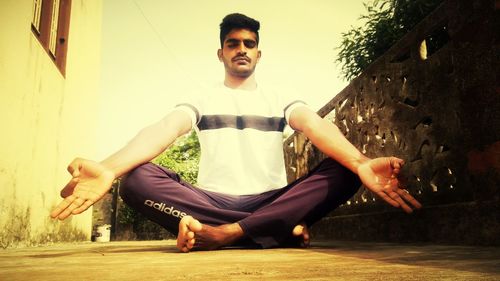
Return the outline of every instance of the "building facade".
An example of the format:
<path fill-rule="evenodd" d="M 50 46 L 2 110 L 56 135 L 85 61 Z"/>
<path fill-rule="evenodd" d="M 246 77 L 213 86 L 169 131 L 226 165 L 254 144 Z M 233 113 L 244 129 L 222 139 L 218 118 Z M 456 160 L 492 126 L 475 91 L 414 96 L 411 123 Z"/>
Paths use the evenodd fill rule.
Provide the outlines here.
<path fill-rule="evenodd" d="M 61 200 L 59 192 L 70 178 L 65 166 L 76 156 L 96 158 L 96 128 L 98 108 L 98 86 L 100 62 L 102 1 L 97 0 L 8 0 L 0 2 L 0 17 L 3 21 L 0 34 L 0 214 L 0 242 L 2 247 L 27 246 L 63 241 L 79 241 L 91 239 L 91 211 L 62 222 L 50 219 L 49 213 Z"/>

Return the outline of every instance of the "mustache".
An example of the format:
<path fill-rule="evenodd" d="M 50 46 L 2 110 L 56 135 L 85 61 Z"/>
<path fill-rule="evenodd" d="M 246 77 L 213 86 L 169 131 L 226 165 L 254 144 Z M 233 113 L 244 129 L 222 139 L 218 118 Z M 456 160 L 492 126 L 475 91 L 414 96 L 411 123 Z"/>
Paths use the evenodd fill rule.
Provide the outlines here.
<path fill-rule="evenodd" d="M 245 55 L 237 55 L 239 56 L 235 56 L 232 60 L 233 62 L 238 60 L 243 59 L 247 61 L 247 62 L 251 62 L 251 59 Z"/>

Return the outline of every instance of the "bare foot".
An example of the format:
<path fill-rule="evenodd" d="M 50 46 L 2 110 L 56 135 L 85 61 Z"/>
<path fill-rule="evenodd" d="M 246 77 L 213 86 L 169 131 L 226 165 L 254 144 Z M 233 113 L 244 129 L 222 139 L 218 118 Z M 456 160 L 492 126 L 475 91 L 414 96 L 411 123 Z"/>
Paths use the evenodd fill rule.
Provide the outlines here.
<path fill-rule="evenodd" d="M 293 235 L 297 237 L 300 236 L 301 236 L 302 240 L 301 246 L 304 247 L 308 247 L 310 243 L 310 236 L 308 228 L 306 224 L 304 223 L 302 223 L 296 226 L 295 226 L 292 232 Z"/>
<path fill-rule="evenodd" d="M 240 226 L 236 223 L 217 226 L 211 226 L 204 224 L 202 224 L 197 220 L 190 216 L 184 216 L 179 223 L 179 231 L 177 239 L 177 248 L 183 252 L 188 252 L 193 249 L 200 250 L 213 250 L 225 246 L 230 245 L 237 240 L 243 237 L 244 233 Z"/>
<path fill-rule="evenodd" d="M 184 216 L 179 223 L 179 229 L 177 239 L 177 247 L 180 251 L 185 252 L 189 252 L 193 247 L 195 243 L 195 233 L 201 231 L 203 225 L 199 221 L 190 216 Z"/>

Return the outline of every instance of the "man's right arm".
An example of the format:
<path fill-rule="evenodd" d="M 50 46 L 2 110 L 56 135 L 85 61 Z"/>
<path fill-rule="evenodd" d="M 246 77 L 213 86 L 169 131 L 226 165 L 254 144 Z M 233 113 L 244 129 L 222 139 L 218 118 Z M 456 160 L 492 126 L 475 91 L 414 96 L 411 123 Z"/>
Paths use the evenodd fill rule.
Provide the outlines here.
<path fill-rule="evenodd" d="M 118 151 L 101 162 L 102 165 L 113 172 L 115 179 L 119 177 L 138 166 L 151 160 L 160 154 L 167 148 L 180 136 L 191 130 L 191 120 L 188 114 L 180 110 L 174 110 L 158 122 L 142 129 L 128 144 Z"/>
<path fill-rule="evenodd" d="M 109 157 L 99 163 L 94 161 L 78 158 L 74 159 L 68 167 L 68 172 L 72 175 L 72 179 L 68 183 L 61 191 L 61 196 L 65 198 L 61 203 L 52 210 L 51 215 L 54 218 L 64 219 L 71 215 L 78 214 L 86 210 L 105 195 L 111 187 L 114 180 L 138 166 L 149 161 L 158 155 L 174 142 L 176 138 L 190 131 L 192 124 L 191 117 L 186 113 L 180 110 L 174 110 L 164 118 L 158 122 L 142 129 L 127 145 Z"/>

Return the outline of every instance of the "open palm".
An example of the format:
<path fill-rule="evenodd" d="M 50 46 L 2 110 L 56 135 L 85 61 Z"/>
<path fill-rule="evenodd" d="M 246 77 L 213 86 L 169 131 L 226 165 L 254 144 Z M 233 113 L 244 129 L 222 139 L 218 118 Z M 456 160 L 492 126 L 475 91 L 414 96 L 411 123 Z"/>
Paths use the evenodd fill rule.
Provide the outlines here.
<path fill-rule="evenodd" d="M 115 178 L 113 173 L 102 165 L 96 162 L 79 158 L 77 158 L 68 166 L 68 170 L 73 177 L 65 187 L 61 191 L 61 195 L 64 199 L 51 213 L 51 217 L 60 219 L 62 220 L 73 214 L 78 214 L 86 210 L 105 195 L 110 189 L 114 179 Z"/>
<path fill-rule="evenodd" d="M 401 188 L 397 177 L 404 162 L 403 160 L 395 157 L 382 157 L 373 159 L 372 159 L 362 164 L 358 169 L 358 175 L 365 186 L 384 200 L 393 206 L 402 208 L 405 212 L 410 213 L 412 212 L 412 208 L 421 208 L 421 204 L 405 189 Z"/>

